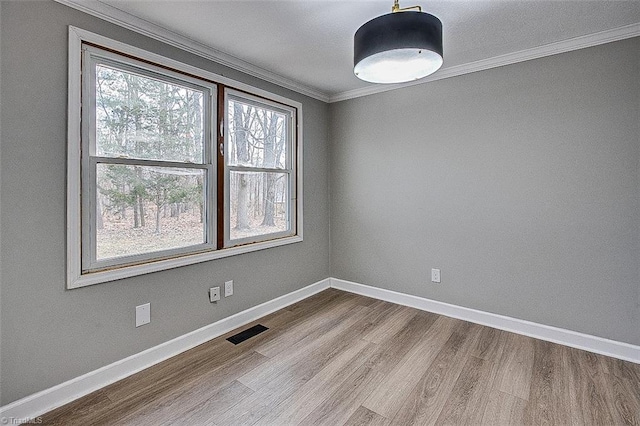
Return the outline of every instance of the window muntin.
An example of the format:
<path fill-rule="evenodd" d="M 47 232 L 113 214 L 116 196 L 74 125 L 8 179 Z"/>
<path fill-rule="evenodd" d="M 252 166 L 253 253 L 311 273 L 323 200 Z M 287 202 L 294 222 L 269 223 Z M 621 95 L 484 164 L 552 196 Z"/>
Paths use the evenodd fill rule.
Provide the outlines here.
<path fill-rule="evenodd" d="M 69 69 L 67 177 L 67 287 L 71 289 L 284 245 L 302 241 L 302 107 L 300 103 L 195 67 L 75 27 L 69 26 Z M 227 91 L 237 91 L 243 101 L 254 101 L 263 106 L 270 106 L 291 118 L 286 124 L 291 141 L 268 170 L 261 170 L 259 157 L 247 165 L 233 163 L 234 173 L 258 174 L 257 179 L 268 180 L 269 176 L 280 184 L 279 194 L 289 194 L 286 227 L 272 228 L 272 233 L 233 239 L 233 244 L 225 236 L 229 221 L 227 196 L 233 174 L 227 170 L 223 132 L 227 120 L 224 100 Z M 125 252 L 114 250 L 108 236 L 96 233 L 99 226 L 98 212 L 107 206 L 98 199 L 105 196 L 98 187 L 104 184 L 106 170 L 123 167 L 131 174 L 156 172 L 161 175 L 186 176 L 177 186 L 190 187 L 189 195 L 193 204 L 201 198 L 196 194 L 201 188 L 204 222 L 193 221 L 185 240 L 171 242 L 150 248 L 134 238 L 130 245 L 140 246 Z M 165 89 L 190 90 L 190 97 L 202 92 L 202 127 L 193 127 L 189 133 L 193 149 L 166 151 L 172 155 L 168 161 L 139 148 L 153 140 L 151 136 L 137 140 L 139 146 L 113 144 L 113 136 L 105 131 L 107 113 L 118 106 L 102 104 L 108 111 L 96 112 L 96 94 L 90 95 L 97 82 L 114 84 L 109 89 L 116 91 L 127 73 L 148 83 L 158 80 L 166 84 Z M 155 215 L 158 210 L 151 205 L 146 208 L 146 228 L 155 230 Z M 277 214 L 281 216 L 284 203 L 280 195 L 274 201 L 280 206 Z M 198 140 L 202 128 L 202 152 L 193 143 Z M 129 177 L 123 185 L 135 187 L 135 180 Z M 130 209 L 126 217 L 133 222 L 133 213 Z M 135 196 L 129 191 L 121 191 L 123 196 Z M 169 122 L 177 122 L 175 115 Z M 162 232 L 169 228 L 161 225 Z"/>
<path fill-rule="evenodd" d="M 295 171 L 293 166 L 296 148 L 295 139 L 296 117 L 294 109 L 286 106 L 227 88 L 225 92 L 225 105 L 226 131 L 224 137 L 224 149 L 226 157 L 224 178 L 225 184 L 225 247 L 227 247 L 295 235 L 296 231 L 296 208 Z"/>

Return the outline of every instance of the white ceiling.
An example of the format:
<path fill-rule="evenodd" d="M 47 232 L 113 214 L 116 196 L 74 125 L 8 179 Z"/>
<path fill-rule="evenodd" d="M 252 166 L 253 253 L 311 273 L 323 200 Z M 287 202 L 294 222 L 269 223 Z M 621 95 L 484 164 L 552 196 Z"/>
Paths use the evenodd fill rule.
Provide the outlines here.
<path fill-rule="evenodd" d="M 99 12 L 97 16 L 117 18 L 112 21 L 129 23 L 131 27 L 144 27 L 148 33 L 161 33 L 163 37 L 176 39 L 222 57 L 237 68 L 252 70 L 254 75 L 274 77 L 270 81 L 276 81 L 326 100 L 336 100 L 377 91 L 381 88 L 358 80 L 352 72 L 353 35 L 360 25 L 382 14 L 389 13 L 393 1 L 327 0 L 105 0 L 90 2 L 78 0 L 57 0 L 64 3 Z M 640 35 L 640 0 L 527 0 L 402 0 L 400 6 L 422 5 L 423 10 L 435 15 L 443 22 L 444 66 L 433 77 L 459 74 L 474 70 L 628 37 Z"/>

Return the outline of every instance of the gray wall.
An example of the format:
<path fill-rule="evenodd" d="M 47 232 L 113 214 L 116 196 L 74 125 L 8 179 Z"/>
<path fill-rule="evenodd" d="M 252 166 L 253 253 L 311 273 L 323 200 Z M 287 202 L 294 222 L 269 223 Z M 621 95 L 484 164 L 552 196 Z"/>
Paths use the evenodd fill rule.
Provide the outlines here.
<path fill-rule="evenodd" d="M 263 302 L 329 277 L 329 226 L 327 122 L 328 108 L 326 104 L 239 73 L 50 1 L 1 2 L 1 86 L 2 108 L 1 206 L 2 274 L 0 377 L 2 405 L 90 371 Z M 74 25 L 303 102 L 304 124 L 304 242 L 114 282 L 65 291 L 65 195 L 67 75 L 67 25 Z M 212 305 L 207 300 L 207 288 L 230 279 L 235 280 L 235 295 Z M 138 329 L 134 328 L 134 306 L 151 301 L 152 323 Z"/>
<path fill-rule="evenodd" d="M 336 277 L 640 345 L 640 231 L 639 62 L 640 42 L 638 38 L 335 104 L 329 106 L 213 63 L 52 2 L 1 2 L 1 109 L 0 226 L 1 237 L 0 368 L 2 405 L 95 369 L 331 275 Z M 305 242 L 71 291 L 64 290 L 66 134 L 67 28 L 71 24 L 303 102 L 305 141 Z M 236 295 L 213 306 L 206 300 L 207 288 L 234 278 Z M 134 329 L 134 305 L 152 302 L 152 324 Z M 442 267 L 443 283 L 438 285 L 429 283 L 429 268 Z M 331 212 L 329 206 L 328 180 L 331 184 Z"/>
<path fill-rule="evenodd" d="M 640 345 L 639 275 L 640 243 L 640 129 L 640 38 L 636 38 L 330 105 L 331 180 L 331 270 L 334 277 Z M 442 268 L 442 284 L 430 283 L 430 268 Z"/>

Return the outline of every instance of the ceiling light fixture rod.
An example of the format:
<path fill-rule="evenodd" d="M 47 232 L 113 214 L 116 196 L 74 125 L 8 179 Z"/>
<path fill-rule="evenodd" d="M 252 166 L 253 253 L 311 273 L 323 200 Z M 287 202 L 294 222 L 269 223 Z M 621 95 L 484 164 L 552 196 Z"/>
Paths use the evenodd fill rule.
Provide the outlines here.
<path fill-rule="evenodd" d="M 400 8 L 399 1 L 400 0 L 394 0 L 394 4 L 392 7 L 392 13 L 400 12 L 405 11 L 417 9 L 420 13 L 422 11 L 421 6 L 418 5 L 404 8 Z"/>

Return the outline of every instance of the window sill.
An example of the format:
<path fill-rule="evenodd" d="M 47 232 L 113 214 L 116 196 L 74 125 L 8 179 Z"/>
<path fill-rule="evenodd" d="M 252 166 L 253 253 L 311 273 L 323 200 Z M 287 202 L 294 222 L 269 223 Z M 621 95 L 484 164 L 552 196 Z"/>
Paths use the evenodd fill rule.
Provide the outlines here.
<path fill-rule="evenodd" d="M 302 237 L 297 235 L 278 239 L 218 250 L 188 255 L 141 264 L 123 267 L 107 270 L 83 274 L 79 276 L 68 276 L 67 289 L 73 289 L 122 279 L 203 262 L 271 248 L 295 243 L 304 241 Z"/>

